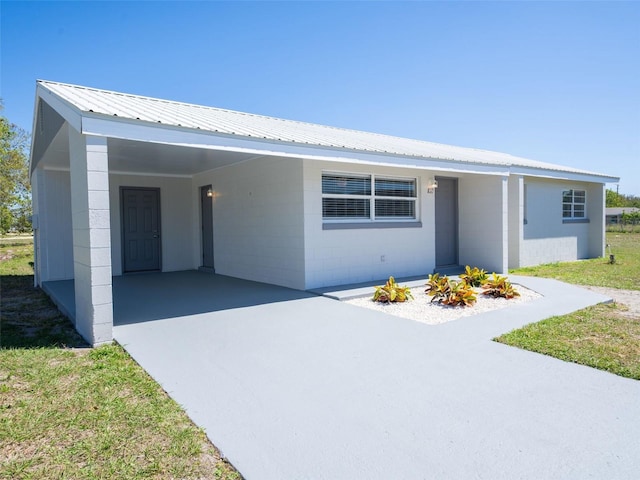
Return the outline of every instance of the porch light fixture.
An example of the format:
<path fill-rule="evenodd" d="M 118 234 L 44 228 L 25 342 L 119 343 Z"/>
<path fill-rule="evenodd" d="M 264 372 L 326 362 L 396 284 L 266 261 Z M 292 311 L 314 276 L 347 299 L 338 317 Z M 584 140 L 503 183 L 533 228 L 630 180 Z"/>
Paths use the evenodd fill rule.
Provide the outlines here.
<path fill-rule="evenodd" d="M 430 193 L 434 193 L 435 189 L 438 187 L 438 183 L 436 179 L 433 177 L 431 177 L 427 182 L 427 192 Z"/>
<path fill-rule="evenodd" d="M 212 198 L 214 194 L 213 195 L 213 191 L 212 188 L 209 188 L 206 193 L 207 197 Z"/>

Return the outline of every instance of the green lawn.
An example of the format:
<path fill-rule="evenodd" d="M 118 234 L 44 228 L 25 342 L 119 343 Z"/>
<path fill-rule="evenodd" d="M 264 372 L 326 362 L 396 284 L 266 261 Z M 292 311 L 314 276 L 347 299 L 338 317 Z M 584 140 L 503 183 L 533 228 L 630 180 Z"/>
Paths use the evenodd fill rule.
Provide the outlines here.
<path fill-rule="evenodd" d="M 0 242 L 0 255 L 7 259 L 0 261 L 1 314 L 0 329 L 0 479 L 161 479 L 241 479 L 240 475 L 226 462 L 182 410 L 117 344 L 90 349 L 76 333 L 68 319 L 61 315 L 41 291 L 33 287 L 31 241 Z"/>
<path fill-rule="evenodd" d="M 537 323 L 531 324 L 498 337 L 496 341 L 528 350 L 552 356 L 559 359 L 593 367 L 622 376 L 640 380 L 640 319 L 627 317 L 621 314 L 622 307 L 616 304 L 603 304 L 581 310 L 568 315 L 553 317 Z"/>
<path fill-rule="evenodd" d="M 573 362 L 608 371 L 623 376 L 640 380 L 640 318 L 624 315 L 624 306 L 613 304 L 590 307 L 568 315 L 553 317 L 508 333 L 495 339 L 499 342 Z M 616 264 L 610 264 L 604 258 L 575 262 L 559 263 L 515 270 L 511 273 L 523 275 L 533 275 L 558 279 L 570 283 L 624 289 L 640 290 L 640 233 L 629 233 L 609 232 L 606 239 L 616 257 Z"/>
<path fill-rule="evenodd" d="M 534 267 L 527 267 L 513 270 L 509 273 L 520 275 L 526 275 L 553 278 L 574 284 L 609 287 L 623 289 L 640 290 L 640 233 L 618 232 L 607 232 L 607 241 L 616 260 L 614 264 L 609 264 L 608 251 L 606 258 L 601 258 L 572 262 L 547 264 Z"/>

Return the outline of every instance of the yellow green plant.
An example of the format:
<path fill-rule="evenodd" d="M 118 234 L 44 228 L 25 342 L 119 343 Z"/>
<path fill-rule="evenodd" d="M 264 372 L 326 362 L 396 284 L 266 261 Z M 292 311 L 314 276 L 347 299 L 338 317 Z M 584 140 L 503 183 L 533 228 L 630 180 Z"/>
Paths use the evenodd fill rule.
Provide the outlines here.
<path fill-rule="evenodd" d="M 431 302 L 437 301 L 439 303 L 451 306 L 471 306 L 476 302 L 477 298 L 473 288 L 464 282 L 457 282 L 448 278 L 447 276 L 441 277 L 436 273 L 429 276 L 426 286 L 425 293 L 432 297 Z"/>
<path fill-rule="evenodd" d="M 509 299 L 520 296 L 519 292 L 517 291 L 507 279 L 507 277 L 501 276 L 494 272 L 487 282 L 482 286 L 484 295 L 491 296 L 496 298 L 500 297 L 501 298 Z"/>
<path fill-rule="evenodd" d="M 476 302 L 477 298 L 475 292 L 472 287 L 462 282 L 451 281 L 451 288 L 449 294 L 443 299 L 441 303 L 451 306 L 471 306 Z"/>
<path fill-rule="evenodd" d="M 385 303 L 396 302 L 404 302 L 410 299 L 414 299 L 408 286 L 401 286 L 397 284 L 393 276 L 390 276 L 388 280 L 384 286 L 376 286 L 373 297 L 373 301 Z"/>
<path fill-rule="evenodd" d="M 479 287 L 486 283 L 488 276 L 487 272 L 483 269 L 476 267 L 471 268 L 468 264 L 465 268 L 465 273 L 460 275 L 460 279 L 467 285 L 473 287 Z"/>
<path fill-rule="evenodd" d="M 446 275 L 442 277 L 437 273 L 433 274 L 429 275 L 426 285 L 425 293 L 432 297 L 431 303 L 432 302 L 436 301 L 440 302 L 448 295 L 451 289 L 451 285 L 449 279 Z"/>

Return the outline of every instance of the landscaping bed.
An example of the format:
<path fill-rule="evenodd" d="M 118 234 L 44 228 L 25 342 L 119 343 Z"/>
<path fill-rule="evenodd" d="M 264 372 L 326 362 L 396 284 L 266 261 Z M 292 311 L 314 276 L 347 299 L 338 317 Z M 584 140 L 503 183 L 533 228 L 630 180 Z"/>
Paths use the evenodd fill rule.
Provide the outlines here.
<path fill-rule="evenodd" d="M 373 301 L 371 296 L 362 297 L 345 300 L 346 303 L 378 311 L 432 325 L 442 324 L 453 320 L 507 307 L 530 301 L 542 297 L 538 293 L 519 285 L 514 285 L 521 296 L 509 299 L 489 297 L 481 294 L 481 289 L 474 289 L 477 293 L 477 299 L 475 304 L 471 306 L 450 306 L 432 302 L 432 297 L 428 296 L 424 287 L 411 288 L 413 299 L 405 302 L 383 303 Z"/>

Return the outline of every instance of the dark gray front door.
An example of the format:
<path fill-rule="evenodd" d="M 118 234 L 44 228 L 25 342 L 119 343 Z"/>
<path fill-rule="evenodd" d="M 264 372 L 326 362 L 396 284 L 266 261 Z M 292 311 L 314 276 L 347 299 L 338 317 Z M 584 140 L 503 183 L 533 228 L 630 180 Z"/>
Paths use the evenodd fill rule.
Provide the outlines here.
<path fill-rule="evenodd" d="M 160 221 L 159 190 L 146 188 L 121 188 L 122 197 L 123 239 L 124 272 L 135 272 L 160 270 Z"/>
<path fill-rule="evenodd" d="M 213 240 L 213 217 L 212 213 L 213 205 L 213 198 L 207 193 L 211 191 L 211 185 L 207 186 L 201 187 L 201 213 L 202 217 L 201 221 L 202 227 L 202 267 L 214 269 Z"/>
<path fill-rule="evenodd" d="M 436 239 L 435 243 L 436 255 L 436 267 L 453 265 L 457 265 L 458 261 L 458 188 L 457 179 L 453 178 L 436 177 L 438 184 L 435 194 L 435 229 Z"/>

